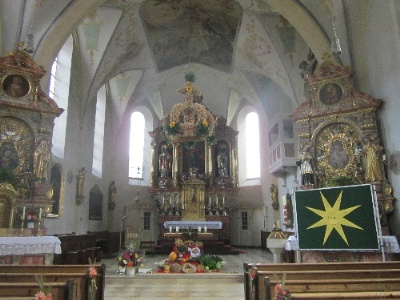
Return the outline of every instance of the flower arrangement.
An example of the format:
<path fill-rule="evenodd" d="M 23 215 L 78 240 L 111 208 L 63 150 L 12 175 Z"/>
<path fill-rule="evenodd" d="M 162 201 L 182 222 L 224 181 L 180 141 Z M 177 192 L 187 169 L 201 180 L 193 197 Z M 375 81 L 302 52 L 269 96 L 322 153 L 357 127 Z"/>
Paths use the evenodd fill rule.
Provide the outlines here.
<path fill-rule="evenodd" d="M 52 293 L 50 293 L 50 289 L 48 286 L 47 289 L 44 285 L 44 279 L 42 275 L 35 275 L 36 281 L 38 282 L 39 288 L 39 293 L 38 291 L 35 295 L 35 300 L 52 300 Z"/>
<path fill-rule="evenodd" d="M 131 249 L 127 249 L 122 252 L 117 258 L 118 262 L 118 266 L 124 268 L 137 268 L 143 266 L 143 258 L 141 253 L 137 250 Z"/>
<path fill-rule="evenodd" d="M 275 292 L 276 300 L 290 300 L 292 299 L 291 294 L 289 290 L 285 288 L 285 283 L 286 273 L 284 273 L 283 276 L 282 281 L 275 285 Z"/>
<path fill-rule="evenodd" d="M 200 121 L 197 126 L 197 134 L 203 136 L 205 136 L 209 134 L 210 127 L 208 121 L 206 120 L 202 120 L 204 121 Z"/>
<path fill-rule="evenodd" d="M 180 123 L 178 122 L 172 121 L 164 127 L 164 128 L 167 134 L 171 135 L 175 135 L 179 133 L 181 129 Z"/>
<path fill-rule="evenodd" d="M 97 289 L 97 287 L 95 277 L 97 276 L 97 272 L 95 268 L 96 267 L 91 266 L 89 269 L 89 284 L 90 300 L 95 298 L 95 293 Z"/>
<path fill-rule="evenodd" d="M 38 216 L 36 212 L 34 211 L 29 211 L 26 216 L 26 220 L 29 221 L 34 221 L 38 220 Z"/>

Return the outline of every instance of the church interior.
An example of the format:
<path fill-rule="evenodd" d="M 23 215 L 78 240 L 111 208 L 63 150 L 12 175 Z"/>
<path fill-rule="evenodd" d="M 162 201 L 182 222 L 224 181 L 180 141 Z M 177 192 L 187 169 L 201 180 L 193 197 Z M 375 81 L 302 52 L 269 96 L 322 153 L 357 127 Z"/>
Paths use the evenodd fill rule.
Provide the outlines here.
<path fill-rule="evenodd" d="M 301 253 L 289 251 L 277 259 L 292 262 L 371 261 L 371 254 L 340 251 L 351 244 L 349 231 L 362 228 L 348 218 L 359 206 L 339 210 L 346 205 L 346 191 L 332 199 L 322 195 L 341 187 L 368 187 L 371 192 L 371 234 L 379 237 L 378 253 L 385 241 L 397 250 L 400 233 L 400 209 L 396 200 L 400 197 L 400 137 L 396 134 L 400 88 L 400 2 L 392 0 L 30 0 L 0 0 L 0 259 L 4 265 L 77 264 L 99 253 L 110 259 L 137 240 L 148 254 L 168 256 L 179 239 L 199 241 L 206 254 L 238 256 L 243 248 L 255 250 L 259 259 L 276 259 L 271 240 L 295 238 L 304 222 L 298 218 L 314 209 L 301 210 L 300 199 L 318 190 L 326 211 L 313 211 L 323 219 L 310 226 L 326 228 L 324 246 L 340 250 L 330 254 L 313 247 Z M 50 255 L 15 255 L 5 242 L 8 237 L 56 239 L 61 242 L 60 250 Z M 396 260 L 396 251 L 388 251 L 385 259 Z M 299 239 L 300 247 L 308 247 L 307 241 Z M 78 252 L 87 248 L 96 254 Z"/>

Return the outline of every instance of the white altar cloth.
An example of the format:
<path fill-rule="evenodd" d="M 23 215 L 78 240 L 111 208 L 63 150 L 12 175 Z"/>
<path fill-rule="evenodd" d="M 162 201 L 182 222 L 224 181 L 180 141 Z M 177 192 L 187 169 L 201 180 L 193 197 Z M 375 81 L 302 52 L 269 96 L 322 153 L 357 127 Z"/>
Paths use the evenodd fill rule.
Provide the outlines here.
<path fill-rule="evenodd" d="M 384 250 L 384 252 L 389 253 L 400 253 L 400 247 L 396 237 L 394 236 L 381 236 L 383 244 Z M 290 251 L 294 251 L 298 250 L 298 241 L 296 236 L 290 236 L 287 241 L 286 243 L 285 250 Z"/>
<path fill-rule="evenodd" d="M 0 237 L 0 256 L 13 255 L 46 254 L 61 254 L 61 242 L 58 237 L 50 236 L 40 236 L 36 237 L 32 236 L 33 237 Z"/>
<path fill-rule="evenodd" d="M 180 229 L 189 229 L 189 227 L 194 230 L 195 230 L 199 227 L 203 227 L 201 228 L 207 227 L 207 229 L 222 229 L 222 222 L 220 221 L 197 221 L 193 220 L 195 221 L 168 221 L 164 222 L 164 228 L 168 229 L 171 225 L 173 229 L 174 227 L 175 229 L 177 225 Z"/>

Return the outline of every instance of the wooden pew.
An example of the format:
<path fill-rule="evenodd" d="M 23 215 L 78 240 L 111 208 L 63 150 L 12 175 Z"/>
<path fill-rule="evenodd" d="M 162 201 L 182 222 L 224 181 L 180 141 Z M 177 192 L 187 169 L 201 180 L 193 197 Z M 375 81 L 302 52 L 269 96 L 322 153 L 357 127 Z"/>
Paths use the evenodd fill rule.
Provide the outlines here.
<path fill-rule="evenodd" d="M 39 284 L 33 281 L 31 282 L 0 282 L 0 299 L 4 300 L 5 299 L 34 299 L 35 294 L 39 292 Z M 46 287 L 49 287 L 53 297 L 53 300 L 74 300 L 74 281 L 70 279 L 65 282 L 51 282 L 46 284 Z"/>
<path fill-rule="evenodd" d="M 353 263 L 322 263 L 312 264 L 308 263 L 298 264 L 250 264 L 244 263 L 245 281 L 245 299 L 251 299 L 253 292 L 256 299 L 270 299 L 271 295 L 274 296 L 274 288 L 278 280 L 282 280 L 284 273 L 286 279 L 285 284 L 292 293 L 300 299 L 308 299 L 302 298 L 304 293 L 308 292 L 314 295 L 315 299 L 324 299 L 323 297 L 319 298 L 318 294 L 327 293 L 335 291 L 349 294 L 351 292 L 369 292 L 372 296 L 374 292 L 381 291 L 397 293 L 400 289 L 398 285 L 400 281 L 396 281 L 400 276 L 400 262 L 355 262 Z M 254 279 L 250 279 L 249 272 L 253 271 Z M 313 289 L 321 286 L 326 288 L 315 291 Z M 267 277 L 271 285 L 264 284 Z M 371 296 L 365 295 L 366 299 L 372 299 Z M 359 280 L 353 284 L 351 283 L 356 280 Z M 290 282 L 294 286 L 289 286 Z M 386 289 L 377 289 L 380 288 L 384 287 Z M 371 286 L 372 290 L 368 291 Z"/>
<path fill-rule="evenodd" d="M 62 284 L 69 280 L 72 280 L 74 284 L 73 293 L 73 299 L 79 300 L 86 299 L 89 292 L 89 271 L 90 265 L 37 265 L 33 266 L 23 265 L 0 265 L 0 284 L 9 285 L 12 287 L 25 284 L 32 286 L 32 290 L 36 293 L 38 290 L 38 285 L 35 279 L 35 275 L 43 275 L 46 287 L 49 283 L 52 287 Z M 104 300 L 105 276 L 106 266 L 103 264 L 94 266 L 97 272 L 97 276 L 95 278 L 96 286 L 97 286 L 95 300 Z M 1 291 L 0 292 L 0 296 L 2 296 Z M 15 296 L 19 296 L 16 293 Z"/>

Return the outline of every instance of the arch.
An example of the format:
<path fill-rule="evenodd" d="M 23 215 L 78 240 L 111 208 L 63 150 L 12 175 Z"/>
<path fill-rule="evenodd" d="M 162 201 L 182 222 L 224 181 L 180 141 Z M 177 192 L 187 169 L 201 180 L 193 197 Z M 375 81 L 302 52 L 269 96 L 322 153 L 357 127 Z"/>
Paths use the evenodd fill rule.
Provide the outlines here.
<path fill-rule="evenodd" d="M 315 21 L 311 18 L 309 14 L 297 1 L 291 0 L 268 0 L 268 3 L 292 24 L 303 38 L 310 48 L 318 60 L 320 59 L 325 52 L 330 53 L 330 43 L 328 39 L 324 33 Z"/>

